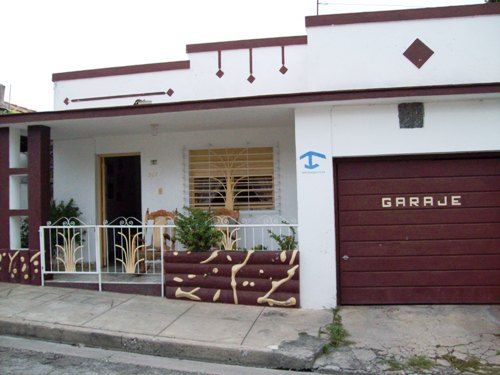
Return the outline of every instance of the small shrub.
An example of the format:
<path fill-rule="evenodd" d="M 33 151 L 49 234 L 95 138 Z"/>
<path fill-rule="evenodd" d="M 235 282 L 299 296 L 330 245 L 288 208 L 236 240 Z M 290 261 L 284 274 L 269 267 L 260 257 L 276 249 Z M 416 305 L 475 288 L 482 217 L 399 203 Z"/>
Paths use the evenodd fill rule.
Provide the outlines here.
<path fill-rule="evenodd" d="M 261 244 L 257 245 L 255 245 L 251 250 L 259 251 L 263 251 L 268 249 L 267 247 Z"/>
<path fill-rule="evenodd" d="M 268 250 L 268 247 L 265 246 L 261 244 L 259 244 L 249 249 L 244 247 L 240 247 L 236 249 L 239 251 L 248 252 L 249 250 L 258 251 L 263 251 Z"/>
<path fill-rule="evenodd" d="M 434 362 L 428 358 L 424 356 L 414 356 L 409 358 L 406 362 L 407 366 L 418 369 L 430 369 L 434 366 Z"/>
<path fill-rule="evenodd" d="M 70 199 L 67 203 L 61 200 L 58 204 L 56 201 L 52 200 L 50 206 L 50 217 L 49 221 L 53 223 L 62 218 L 72 218 L 70 217 L 79 218 L 82 213 L 79 208 L 75 203 L 74 199 Z"/>
<path fill-rule="evenodd" d="M 333 309 L 333 316 L 332 323 L 328 324 L 327 326 L 320 330 L 320 335 L 324 334 L 328 336 L 329 342 L 323 349 L 323 352 L 327 352 L 331 348 L 336 348 L 340 346 L 349 344 L 349 341 L 346 340 L 349 334 L 345 328 L 343 327 L 342 320 L 340 313 L 338 309 Z"/>
<path fill-rule="evenodd" d="M 50 206 L 50 212 L 49 221 L 53 224 L 62 218 L 79 218 L 82 214 L 81 210 L 75 203 L 74 199 L 71 199 L 67 202 L 61 201 L 57 202 L 51 199 Z M 21 248 L 28 248 L 28 235 L 29 237 L 28 218 L 22 220 L 21 227 Z M 52 241 L 52 247 L 54 248 L 57 240 L 57 236 L 53 236 Z M 42 223 L 42 225 L 46 225 L 46 223 Z"/>
<path fill-rule="evenodd" d="M 289 235 L 285 235 L 281 234 L 279 235 L 275 233 L 270 230 L 268 230 L 268 232 L 271 238 L 275 241 L 276 241 L 281 251 L 282 250 L 295 250 L 298 244 L 296 240 L 296 233 L 295 228 L 290 226 L 289 229 L 290 227 L 291 234 Z M 284 221 L 281 222 L 284 224 L 289 224 L 288 222 Z"/>
<path fill-rule="evenodd" d="M 383 362 L 389 366 L 388 371 L 401 371 L 405 369 L 406 368 L 405 364 L 402 363 L 393 358 L 391 358 Z"/>
<path fill-rule="evenodd" d="M 451 366 L 458 370 L 462 372 L 473 370 L 479 370 L 481 367 L 481 363 L 477 357 L 472 356 L 468 357 L 464 360 L 460 359 L 456 357 L 451 354 L 448 354 L 441 357 L 449 362 Z"/>
<path fill-rule="evenodd" d="M 209 251 L 220 242 L 223 235 L 223 233 L 215 228 L 212 224 L 212 217 L 211 213 L 200 209 L 185 207 L 186 214 L 177 213 L 175 219 L 175 223 L 177 227 L 176 232 L 175 239 L 181 243 L 190 251 L 194 252 Z"/>

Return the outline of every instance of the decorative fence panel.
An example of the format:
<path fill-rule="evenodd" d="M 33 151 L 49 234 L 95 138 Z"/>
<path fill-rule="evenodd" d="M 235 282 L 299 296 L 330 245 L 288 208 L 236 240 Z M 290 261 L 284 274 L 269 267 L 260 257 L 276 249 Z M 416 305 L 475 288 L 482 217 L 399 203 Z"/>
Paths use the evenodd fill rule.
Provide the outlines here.
<path fill-rule="evenodd" d="M 226 285 L 220 298 L 209 297 L 213 301 L 238 303 L 237 294 L 228 289 L 238 278 L 250 276 L 255 280 L 241 282 L 250 285 L 258 285 L 248 293 L 239 292 L 241 303 L 247 304 L 255 297 L 262 297 L 261 302 L 255 300 L 253 304 L 261 304 L 287 306 L 298 306 L 298 245 L 295 224 L 233 224 L 218 222 L 214 227 L 221 232 L 220 244 L 210 252 L 189 252 L 176 239 L 176 225 L 145 225 L 133 218 L 119 218 L 103 225 L 88 225 L 76 219 L 62 219 L 55 223 L 40 227 L 40 237 L 42 248 L 40 255 L 42 284 L 73 286 L 91 289 L 165 295 L 165 284 L 168 290 L 167 298 L 191 298 L 182 291 L 171 291 L 173 287 L 190 287 L 192 282 L 178 284 L 179 270 L 171 268 L 171 264 L 183 264 L 187 271 L 184 279 L 189 280 L 189 274 L 205 275 L 208 284 L 201 283 L 203 288 L 213 289 L 214 278 L 209 278 L 204 271 L 206 264 L 196 265 L 199 256 L 207 258 L 222 251 L 227 259 L 235 258 L 233 263 L 226 261 L 218 281 Z M 248 270 L 258 267 L 266 272 L 266 279 L 259 280 L 264 275 L 247 275 L 246 271 L 231 276 L 230 268 L 238 265 L 238 260 L 244 260 L 247 256 L 252 258 Z M 288 279 L 274 287 L 274 279 Z M 276 299 L 269 297 L 279 286 Z M 180 253 L 185 262 L 174 259 Z M 205 291 L 203 295 L 208 296 L 212 291 Z M 221 276 L 228 278 L 224 281 L 220 280 Z M 209 300 L 205 297 L 199 300 Z"/>

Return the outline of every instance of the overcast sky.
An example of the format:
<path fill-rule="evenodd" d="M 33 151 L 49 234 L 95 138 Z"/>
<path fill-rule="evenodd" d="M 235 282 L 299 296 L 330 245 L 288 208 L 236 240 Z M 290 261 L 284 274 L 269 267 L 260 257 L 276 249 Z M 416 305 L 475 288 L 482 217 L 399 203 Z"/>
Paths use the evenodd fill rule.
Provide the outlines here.
<path fill-rule="evenodd" d="M 0 21 L 2 46 L 0 50 L 0 82 L 7 86 L 6 98 L 11 85 L 11 102 L 36 110 L 51 110 L 53 105 L 51 74 L 57 72 L 187 59 L 184 45 L 191 43 L 305 34 L 304 16 L 316 14 L 316 0 L 95 0 L 0 0 Z M 324 14 L 421 7 L 483 3 L 483 0 L 323 0 L 319 14 Z"/>

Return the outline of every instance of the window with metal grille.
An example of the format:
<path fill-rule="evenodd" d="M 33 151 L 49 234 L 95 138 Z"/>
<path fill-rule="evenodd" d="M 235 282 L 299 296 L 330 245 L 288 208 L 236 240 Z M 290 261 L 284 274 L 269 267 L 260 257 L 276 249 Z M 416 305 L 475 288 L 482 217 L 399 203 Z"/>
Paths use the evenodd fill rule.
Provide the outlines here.
<path fill-rule="evenodd" d="M 190 206 L 204 209 L 217 208 L 225 208 L 229 210 L 269 210 L 275 208 L 274 152 L 272 147 L 255 147 L 251 148 L 229 148 L 198 150 L 189 150 L 189 198 Z"/>

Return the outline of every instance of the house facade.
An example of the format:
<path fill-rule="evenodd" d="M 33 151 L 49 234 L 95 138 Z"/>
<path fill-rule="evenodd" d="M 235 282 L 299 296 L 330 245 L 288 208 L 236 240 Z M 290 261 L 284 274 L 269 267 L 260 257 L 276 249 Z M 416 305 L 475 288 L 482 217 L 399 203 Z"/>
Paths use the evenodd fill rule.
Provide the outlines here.
<path fill-rule="evenodd" d="M 54 74 L 54 111 L 0 117 L 0 219 L 0 244 L 5 280 L 40 283 L 42 274 L 65 273 L 65 267 L 54 269 L 46 247 L 52 247 L 48 208 L 50 199 L 49 148 L 53 147 L 53 195 L 56 202 L 74 200 L 82 212 L 79 224 L 87 240 L 79 243 L 89 253 L 80 257 L 89 264 L 88 274 L 117 262 L 94 250 L 103 247 L 103 235 L 115 241 L 118 217 L 142 219 L 148 212 L 192 207 L 238 211 L 238 225 L 225 228 L 234 244 L 221 250 L 275 251 L 283 257 L 265 260 L 280 267 L 282 274 L 268 277 L 266 267 L 255 267 L 246 280 L 238 280 L 236 272 L 256 255 L 243 255 L 236 265 L 227 253 L 228 268 L 217 276 L 216 266 L 200 272 L 214 281 L 223 275 L 246 291 L 245 299 L 285 306 L 298 305 L 297 298 L 278 294 L 292 281 L 303 308 L 325 308 L 341 304 L 500 303 L 500 43 L 500 4 L 493 4 L 317 16 L 306 17 L 307 35 L 187 45 L 188 60 Z M 217 301 L 225 288 L 211 285 L 208 299 L 201 298 L 198 284 L 175 285 L 188 279 L 180 267 L 173 275 L 160 271 L 166 296 Z M 296 231 L 297 245 L 285 249 L 268 237 L 269 230 L 282 239 Z M 29 248 L 20 248 L 23 217 L 29 222 Z M 28 178 L 27 199 L 20 197 L 18 182 L 23 176 Z M 19 151 L 19 137 L 28 136 L 28 157 Z M 226 295 L 237 303 L 235 286 Z M 174 223 L 161 231 L 175 231 Z M 72 271 L 85 274 L 83 266 Z"/>

